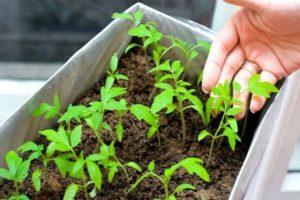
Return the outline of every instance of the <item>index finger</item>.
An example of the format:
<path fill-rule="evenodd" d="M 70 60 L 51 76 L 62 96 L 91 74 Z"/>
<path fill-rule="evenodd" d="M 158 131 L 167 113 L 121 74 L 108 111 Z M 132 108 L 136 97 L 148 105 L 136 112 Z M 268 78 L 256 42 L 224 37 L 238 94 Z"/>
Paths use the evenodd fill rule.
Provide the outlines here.
<path fill-rule="evenodd" d="M 213 43 L 204 68 L 202 85 L 202 89 L 205 93 L 209 93 L 211 90 L 217 83 L 225 61 L 228 55 L 235 46 L 237 45 L 238 41 L 238 35 L 234 24 L 232 20 L 230 20 L 219 33 L 217 37 Z"/>

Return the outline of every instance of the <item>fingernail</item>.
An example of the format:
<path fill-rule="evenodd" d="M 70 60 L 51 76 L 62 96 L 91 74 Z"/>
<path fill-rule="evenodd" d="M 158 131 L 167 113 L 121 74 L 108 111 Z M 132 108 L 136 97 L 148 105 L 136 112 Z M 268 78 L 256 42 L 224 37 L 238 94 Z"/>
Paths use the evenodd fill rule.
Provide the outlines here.
<path fill-rule="evenodd" d="M 205 89 L 202 87 L 202 89 L 205 94 L 209 94 L 209 92 Z"/>

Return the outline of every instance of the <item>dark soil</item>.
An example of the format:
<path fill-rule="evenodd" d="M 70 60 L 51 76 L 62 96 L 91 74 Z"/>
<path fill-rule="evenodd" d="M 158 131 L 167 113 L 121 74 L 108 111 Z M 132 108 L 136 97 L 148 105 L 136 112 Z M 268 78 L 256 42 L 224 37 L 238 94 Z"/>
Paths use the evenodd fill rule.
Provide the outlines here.
<path fill-rule="evenodd" d="M 187 141 L 184 147 L 180 146 L 181 140 L 181 126 L 179 114 L 162 115 L 160 132 L 161 136 L 162 146 L 158 148 L 158 142 L 157 138 L 147 139 L 146 134 L 148 130 L 148 126 L 143 122 L 136 121 L 136 118 L 129 113 L 125 114 L 123 123 L 124 127 L 124 137 L 122 143 L 116 143 L 116 149 L 118 157 L 125 162 L 132 161 L 137 162 L 144 170 L 150 161 L 155 160 L 156 164 L 156 172 L 162 174 L 164 169 L 181 160 L 186 157 L 192 156 L 207 159 L 209 148 L 209 143 L 197 143 L 197 135 L 204 127 L 199 116 L 191 110 L 187 110 L 185 113 L 188 134 Z M 190 183 L 197 187 L 197 191 L 186 191 L 178 195 L 178 199 L 200 199 L 202 196 L 205 199 L 222 200 L 227 199 L 232 188 L 247 152 L 252 137 L 248 137 L 242 144 L 238 144 L 235 152 L 232 152 L 226 142 L 213 152 L 213 158 L 210 165 L 207 169 L 211 177 L 211 183 L 205 183 L 194 176 L 188 174 L 183 170 L 179 170 L 177 174 L 172 178 L 170 190 L 173 190 L 175 186 L 181 183 Z M 125 97 L 129 104 L 140 103 L 150 105 L 148 97 L 153 87 L 154 78 L 147 73 L 150 67 L 154 65 L 150 57 L 145 55 L 138 48 L 133 51 L 121 57 L 119 71 L 127 75 L 130 81 L 118 81 L 118 85 L 128 88 Z M 129 187 L 136 179 L 138 175 L 136 172 L 129 170 L 130 174 L 130 180 L 127 180 L 123 172 L 119 172 L 111 185 L 106 180 L 106 174 L 102 190 L 95 199 L 128 199 L 132 200 L 137 199 L 152 199 L 161 197 L 164 195 L 162 186 L 159 182 L 153 179 L 147 179 L 132 193 L 126 196 L 126 191 Z M 32 199 L 62 199 L 65 188 L 72 182 L 76 181 L 69 177 L 63 179 L 56 168 L 54 163 L 50 163 L 43 175 L 43 185 L 41 193 L 36 193 L 33 188 L 30 176 L 26 179 L 25 183 L 21 185 L 20 192 L 27 195 Z M 91 130 L 84 124 L 84 133 L 82 145 L 77 148 L 78 152 L 83 150 L 85 154 L 93 152 L 97 141 Z M 76 104 L 86 104 L 99 99 L 99 90 L 104 81 L 94 84 L 94 87 L 76 101 Z M 12 184 L 4 180 L 0 187 L 0 197 L 3 198 L 7 197 L 13 192 L 14 188 Z M 108 113 L 105 117 L 110 126 L 114 127 L 118 120 L 117 116 L 112 113 Z M 42 166 L 41 160 L 35 160 L 31 168 L 31 173 L 37 168 Z M 110 142 L 111 140 L 109 133 L 104 133 L 105 142 Z M 199 88 L 197 92 L 203 100 L 207 98 Z M 40 137 L 35 142 L 40 143 L 47 144 L 44 138 Z M 79 199 L 84 199 L 82 191 L 75 196 Z M 216 127 L 209 127 L 213 131 Z"/>

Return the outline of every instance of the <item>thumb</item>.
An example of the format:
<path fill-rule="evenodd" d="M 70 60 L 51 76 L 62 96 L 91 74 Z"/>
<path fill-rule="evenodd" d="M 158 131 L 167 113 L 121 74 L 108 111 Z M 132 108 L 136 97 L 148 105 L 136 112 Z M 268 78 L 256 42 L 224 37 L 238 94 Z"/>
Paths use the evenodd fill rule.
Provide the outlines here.
<path fill-rule="evenodd" d="M 239 6 L 250 9 L 254 10 L 258 10 L 257 11 L 262 9 L 265 8 L 266 4 L 266 0 L 224 0 L 225 2 Z"/>

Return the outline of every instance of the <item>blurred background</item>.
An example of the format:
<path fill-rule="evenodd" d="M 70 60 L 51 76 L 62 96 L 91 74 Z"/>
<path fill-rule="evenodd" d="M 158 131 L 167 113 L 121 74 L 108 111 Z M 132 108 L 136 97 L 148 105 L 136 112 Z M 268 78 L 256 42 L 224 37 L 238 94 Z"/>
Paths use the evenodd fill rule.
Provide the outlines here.
<path fill-rule="evenodd" d="M 0 93 L 0 124 L 24 102 L 29 97 L 36 92 L 55 71 L 75 52 L 100 31 L 110 22 L 112 13 L 117 12 L 121 12 L 138 1 L 128 0 L 0 0 Z M 220 0 L 141 0 L 140 2 L 172 16 L 186 18 L 209 27 L 216 31 L 220 29 L 237 8 L 229 5 Z M 300 145 L 298 145 L 290 165 L 289 173 L 283 186 L 283 190 L 287 190 L 300 191 Z"/>

